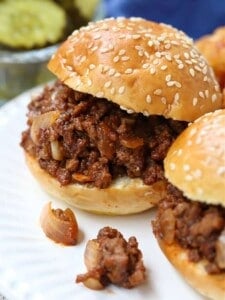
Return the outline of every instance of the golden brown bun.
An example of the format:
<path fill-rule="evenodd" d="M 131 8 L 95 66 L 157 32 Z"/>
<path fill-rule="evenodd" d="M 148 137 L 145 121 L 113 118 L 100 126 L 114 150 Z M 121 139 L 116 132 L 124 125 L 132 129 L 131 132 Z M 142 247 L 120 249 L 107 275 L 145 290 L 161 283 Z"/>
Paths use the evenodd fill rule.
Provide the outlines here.
<path fill-rule="evenodd" d="M 168 25 L 155 23 L 139 18 L 119 18 L 115 19 L 107 19 L 94 23 L 75 31 L 61 46 L 49 62 L 48 67 L 60 80 L 73 89 L 82 92 L 91 94 L 97 97 L 103 97 L 116 103 L 129 112 L 140 112 L 146 115 L 155 114 L 178 120 L 192 121 L 204 113 L 220 108 L 222 104 L 222 98 L 219 86 L 212 70 L 194 45 L 192 40 L 182 32 Z"/>
<path fill-rule="evenodd" d="M 144 211 L 152 207 L 163 197 L 165 190 L 165 182 L 162 181 L 158 182 L 151 186 L 144 185 L 141 179 L 129 179 L 128 177 L 119 179 L 115 182 L 105 189 L 100 189 L 82 184 L 72 184 L 65 186 L 61 186 L 59 182 L 40 167 L 37 161 L 27 153 L 25 151 L 26 162 L 31 172 L 44 189 L 51 195 L 56 198 L 64 201 L 77 208 L 91 212 L 96 213 L 115 215 L 123 215 L 136 213 Z"/>
<path fill-rule="evenodd" d="M 164 162 L 165 172 L 165 176 L 172 184 L 178 188 L 190 199 L 208 203 L 209 204 L 220 204 L 225 206 L 225 131 L 225 109 L 210 113 L 209 113 L 201 117 L 189 126 L 174 142 L 168 152 Z"/>
<path fill-rule="evenodd" d="M 211 34 L 202 37 L 195 42 L 196 45 L 200 52 L 204 55 L 207 60 L 209 64 L 213 69 L 216 76 L 222 88 L 224 88 L 225 86 L 225 26 L 218 28 Z"/>
<path fill-rule="evenodd" d="M 199 262 L 195 263 L 189 261 L 187 255 L 187 251 L 176 244 L 169 245 L 163 242 L 162 240 L 158 239 L 158 242 L 162 251 L 168 259 L 180 273 L 188 283 L 200 293 L 205 296 L 211 299 L 220 300 L 225 300 L 225 273 L 220 274 L 216 275 L 210 275 L 205 271 L 204 266 L 204 261 Z"/>

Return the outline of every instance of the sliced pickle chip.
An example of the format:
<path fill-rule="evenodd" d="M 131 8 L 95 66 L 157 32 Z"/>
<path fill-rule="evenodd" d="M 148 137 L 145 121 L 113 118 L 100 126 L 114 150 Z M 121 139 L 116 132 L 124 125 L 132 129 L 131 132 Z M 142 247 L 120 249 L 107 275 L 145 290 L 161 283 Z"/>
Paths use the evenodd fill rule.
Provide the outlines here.
<path fill-rule="evenodd" d="M 74 0 L 74 4 L 78 9 L 82 16 L 86 18 L 87 20 L 91 20 L 94 15 L 95 10 L 97 5 L 99 1 L 100 0 Z"/>
<path fill-rule="evenodd" d="M 60 40 L 63 36 L 66 25 L 66 15 L 63 9 L 55 3 L 49 0 L 6 0 L 4 1 L 0 1 L 0 18 L 1 22 L 0 31 L 0 44 L 9 47 L 19 49 L 29 49 L 42 47 L 49 44 L 53 44 Z"/>

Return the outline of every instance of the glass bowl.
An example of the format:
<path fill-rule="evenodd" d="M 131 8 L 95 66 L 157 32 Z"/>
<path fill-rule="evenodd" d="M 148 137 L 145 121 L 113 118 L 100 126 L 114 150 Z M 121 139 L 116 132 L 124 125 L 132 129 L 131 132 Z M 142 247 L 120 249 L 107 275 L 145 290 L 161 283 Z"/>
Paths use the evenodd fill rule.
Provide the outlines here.
<path fill-rule="evenodd" d="M 0 48 L 0 104 L 14 97 L 24 91 L 42 83 L 52 80 L 54 77 L 47 68 L 47 64 L 52 55 L 56 50 L 60 44 L 58 44 L 44 48 L 26 51 L 20 51 L 16 52 L 3 49 Z"/>

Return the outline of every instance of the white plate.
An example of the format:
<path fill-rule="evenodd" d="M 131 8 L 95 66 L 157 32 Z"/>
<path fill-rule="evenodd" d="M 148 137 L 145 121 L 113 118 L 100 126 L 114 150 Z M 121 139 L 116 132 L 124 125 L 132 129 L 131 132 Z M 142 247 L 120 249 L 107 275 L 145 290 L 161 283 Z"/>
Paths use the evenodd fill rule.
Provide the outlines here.
<path fill-rule="evenodd" d="M 139 300 L 143 299 L 166 300 L 170 299 L 177 300 L 198 300 L 203 299 L 185 283 L 161 253 L 152 232 L 151 221 L 154 215 L 154 210 L 137 215 L 122 217 L 113 217 L 93 215 L 74 209 L 82 234 L 82 238 L 77 246 L 69 247 L 63 247 L 46 238 L 40 227 L 39 220 L 40 212 L 44 204 L 51 200 L 55 207 L 66 208 L 64 204 L 51 198 L 41 190 L 39 186 L 30 174 L 25 164 L 22 150 L 19 145 L 21 133 L 26 127 L 25 122 L 26 106 L 30 98 L 31 93 L 38 92 L 39 88 L 23 94 L 7 104 L 0 109 L 0 156 L 1 160 L 0 169 L 0 291 L 10 300 L 29 299 L 68 300 L 72 299 L 105 300 L 109 299 L 124 300 Z M 133 235 L 137 237 L 140 249 L 142 250 L 148 278 L 145 284 L 130 290 L 110 286 L 102 291 L 92 291 L 80 284 L 75 284 L 75 278 L 77 274 L 85 272 L 83 260 L 83 254 L 86 243 L 89 239 L 95 238 L 98 230 L 106 225 L 114 227 L 121 231 L 125 238 Z"/>

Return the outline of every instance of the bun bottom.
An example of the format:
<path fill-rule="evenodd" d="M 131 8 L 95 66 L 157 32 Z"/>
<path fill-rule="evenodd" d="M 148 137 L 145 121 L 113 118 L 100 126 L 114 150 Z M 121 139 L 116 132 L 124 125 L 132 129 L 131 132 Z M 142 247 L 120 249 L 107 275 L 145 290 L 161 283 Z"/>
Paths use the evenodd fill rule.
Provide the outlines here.
<path fill-rule="evenodd" d="M 112 215 L 127 215 L 142 212 L 149 209 L 157 204 L 160 199 L 165 196 L 166 182 L 160 181 L 150 186 L 143 184 L 142 179 L 131 179 L 127 177 L 122 177 L 116 180 L 107 189 L 100 189 L 86 185 L 82 185 L 77 183 L 61 186 L 57 179 L 48 174 L 45 170 L 41 169 L 37 161 L 27 153 L 25 152 L 26 163 L 33 175 L 45 191 L 55 198 L 62 200 L 77 208 L 94 213 Z"/>
<path fill-rule="evenodd" d="M 167 258 L 173 265 L 176 269 L 183 277 L 196 291 L 210 299 L 221 300 L 225 300 L 225 272 L 221 274 L 216 275 L 212 275 L 208 274 L 205 270 L 203 261 L 196 263 L 191 262 L 188 260 L 187 251 L 176 244 L 168 245 L 162 241 L 164 240 L 158 239 L 159 246 Z"/>

